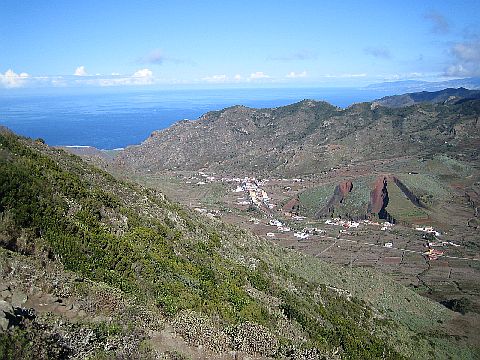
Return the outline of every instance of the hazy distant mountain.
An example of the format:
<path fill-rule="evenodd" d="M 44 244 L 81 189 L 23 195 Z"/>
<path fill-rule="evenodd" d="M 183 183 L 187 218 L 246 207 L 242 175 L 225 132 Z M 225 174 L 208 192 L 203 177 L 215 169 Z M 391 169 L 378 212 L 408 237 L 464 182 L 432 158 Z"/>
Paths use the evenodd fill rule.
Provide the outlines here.
<path fill-rule="evenodd" d="M 436 82 L 431 82 L 415 80 L 410 80 L 376 83 L 368 86 L 365 88 L 372 90 L 384 90 L 393 91 L 398 93 L 426 91 L 436 91 L 447 88 L 457 88 L 462 87 L 468 89 L 480 89 L 480 77 L 472 77 L 470 78 L 458 79 Z"/>
<path fill-rule="evenodd" d="M 470 90 L 463 88 L 449 88 L 440 91 L 432 92 L 422 91 L 424 92 L 411 93 L 400 95 L 388 96 L 373 102 L 376 104 L 383 106 L 395 108 L 396 107 L 403 107 L 421 103 L 428 103 L 435 104 L 437 103 L 452 104 L 467 100 L 480 99 L 480 90 Z"/>

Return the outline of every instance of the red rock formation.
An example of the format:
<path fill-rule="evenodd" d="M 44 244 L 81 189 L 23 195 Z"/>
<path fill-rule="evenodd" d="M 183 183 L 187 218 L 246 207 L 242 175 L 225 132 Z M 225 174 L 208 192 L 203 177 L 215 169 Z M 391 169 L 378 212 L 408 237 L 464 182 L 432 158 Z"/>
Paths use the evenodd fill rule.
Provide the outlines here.
<path fill-rule="evenodd" d="M 374 188 L 371 192 L 370 197 L 370 203 L 367 211 L 371 214 L 380 214 L 385 207 L 388 201 L 387 182 L 387 176 L 381 176 L 376 179 L 374 184 Z"/>
<path fill-rule="evenodd" d="M 349 193 L 353 190 L 353 183 L 350 181 L 344 181 L 336 186 L 334 190 L 334 194 L 332 196 L 329 200 L 327 204 L 316 213 L 316 218 L 320 218 L 325 216 L 329 216 L 334 211 L 335 207 L 343 201 L 345 197 Z"/>
<path fill-rule="evenodd" d="M 340 192 L 343 197 L 345 196 L 352 191 L 353 187 L 353 185 L 351 181 L 347 181 L 340 183 L 338 186 L 338 188 Z"/>
<path fill-rule="evenodd" d="M 290 200 L 282 207 L 283 212 L 288 213 L 295 215 L 298 215 L 299 210 L 300 202 L 298 198 L 294 198 Z"/>

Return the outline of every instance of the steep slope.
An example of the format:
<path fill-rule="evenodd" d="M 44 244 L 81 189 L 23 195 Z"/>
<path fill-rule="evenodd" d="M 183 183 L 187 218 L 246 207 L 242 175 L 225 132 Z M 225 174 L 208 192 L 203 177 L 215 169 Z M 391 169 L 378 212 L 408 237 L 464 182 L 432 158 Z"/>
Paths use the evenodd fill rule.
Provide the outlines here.
<path fill-rule="evenodd" d="M 220 356 L 240 357 L 244 355 L 301 358 L 358 358 L 449 357 L 474 358 L 474 353 L 443 332 L 440 324 L 455 320 L 456 314 L 371 271 L 342 269 L 292 251 L 281 249 L 233 227 L 202 217 L 169 201 L 160 193 L 120 181 L 73 156 L 3 131 L 0 135 L 0 268 L 2 282 L 0 352 L 2 358 L 49 358 L 177 358 L 182 354 L 200 358 Z M 167 335 L 169 330 L 180 335 L 182 340 Z M 197 354 L 200 344 L 207 353 Z"/>
<path fill-rule="evenodd" d="M 185 170 L 205 169 L 232 173 L 281 174 L 293 175 L 318 173 L 340 165 L 375 159 L 385 159 L 403 156 L 424 156 L 435 153 L 454 154 L 468 160 L 478 159 L 479 135 L 480 100 L 472 100 L 450 104 L 422 104 L 399 108 L 387 108 L 374 103 L 357 104 L 343 110 L 325 103 L 306 100 L 289 106 L 272 109 L 252 109 L 238 106 L 206 114 L 196 121 L 182 121 L 165 130 L 155 132 L 141 145 L 129 147 L 119 154 L 114 161 L 117 167 L 124 167 L 138 171 Z"/>

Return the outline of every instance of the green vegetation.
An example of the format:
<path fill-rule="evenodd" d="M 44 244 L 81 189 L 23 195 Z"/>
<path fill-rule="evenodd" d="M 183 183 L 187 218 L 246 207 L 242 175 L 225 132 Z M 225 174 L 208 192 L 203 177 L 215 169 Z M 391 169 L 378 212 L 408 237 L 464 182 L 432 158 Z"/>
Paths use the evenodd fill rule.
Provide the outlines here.
<path fill-rule="evenodd" d="M 325 185 L 312 188 L 306 190 L 299 194 L 300 206 L 300 213 L 312 218 L 315 217 L 316 212 L 325 205 L 326 205 L 328 201 L 333 195 L 336 184 L 325 184 Z"/>
<path fill-rule="evenodd" d="M 443 200 L 449 199 L 452 195 L 450 191 L 445 187 L 435 175 L 427 174 L 400 174 L 398 177 L 420 200 L 424 205 L 429 206 L 434 205 Z"/>
<path fill-rule="evenodd" d="M 355 179 L 353 186 L 352 192 L 347 195 L 340 206 L 336 207 L 334 213 L 334 217 L 351 218 L 363 218 L 367 212 L 368 204 L 370 200 L 370 193 L 373 188 L 374 177 L 363 177 Z"/>
<path fill-rule="evenodd" d="M 400 188 L 392 182 L 388 184 L 388 190 L 389 202 L 386 208 L 387 212 L 398 222 L 406 222 L 407 224 L 411 224 L 420 219 L 427 219 L 428 217 L 426 213 L 423 209 L 418 207 L 412 203 L 400 189 Z"/>
<path fill-rule="evenodd" d="M 0 359 L 5 360 L 30 359 L 33 358 L 30 342 L 27 336 L 26 331 L 19 329 L 14 329 L 16 330 L 9 334 L 5 333 L 0 333 Z"/>
<path fill-rule="evenodd" d="M 470 176 L 473 172 L 473 169 L 467 164 L 461 161 L 456 159 L 452 156 L 442 154 L 433 156 L 426 161 L 426 169 L 430 173 L 435 174 L 443 178 L 447 179 Z"/>
<path fill-rule="evenodd" d="M 3 161 L 0 165 L 0 210 L 10 215 L 17 227 L 28 228 L 35 234 L 41 235 L 61 258 L 66 267 L 96 281 L 103 281 L 128 293 L 154 299 L 166 314 L 172 315 L 182 309 L 191 308 L 211 314 L 218 312 L 227 322 L 250 321 L 251 301 L 243 289 L 245 275 L 243 270 L 221 258 L 215 251 L 220 241 L 218 235 L 212 231 L 202 241 L 186 243 L 179 254 L 175 246 L 182 235 L 181 231 L 155 219 L 142 219 L 120 204 L 121 200 L 97 187 L 88 187 L 76 175 L 62 171 L 52 160 L 23 147 L 14 138 L 1 138 L 2 148 L 18 154 L 12 161 Z M 106 218 L 101 213 L 112 211 L 128 216 L 128 229 L 121 237 L 111 234 Z M 68 201 L 76 203 L 77 211 L 69 216 L 64 216 L 70 211 Z M 53 191 L 61 193 L 67 200 Z"/>
<path fill-rule="evenodd" d="M 363 218 L 367 211 L 368 204 L 370 200 L 370 193 L 374 179 L 374 177 L 360 177 L 354 180 L 352 191 L 343 200 L 341 204 L 335 204 L 332 215 L 334 217 L 349 218 Z M 330 199 L 334 195 L 334 191 L 337 184 L 333 183 L 315 187 L 304 191 L 299 195 L 300 203 L 300 212 L 305 215 L 311 217 L 315 217 L 315 214 L 326 205 Z"/>

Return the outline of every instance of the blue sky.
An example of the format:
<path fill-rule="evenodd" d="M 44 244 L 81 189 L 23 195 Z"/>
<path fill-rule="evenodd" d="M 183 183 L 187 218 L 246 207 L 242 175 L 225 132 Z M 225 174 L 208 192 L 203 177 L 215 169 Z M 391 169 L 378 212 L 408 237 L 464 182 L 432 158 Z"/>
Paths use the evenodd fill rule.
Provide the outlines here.
<path fill-rule="evenodd" d="M 112 0 L 92 1 L 37 1 L 1 0 L 0 5 L 0 88 L 91 86 L 154 86 L 167 87 L 175 85 L 194 86 L 360 86 L 376 82 L 409 79 L 436 80 L 480 75 L 480 1 L 409 1 L 328 1 L 286 0 L 190 1 L 184 0 L 130 1 Z"/>

